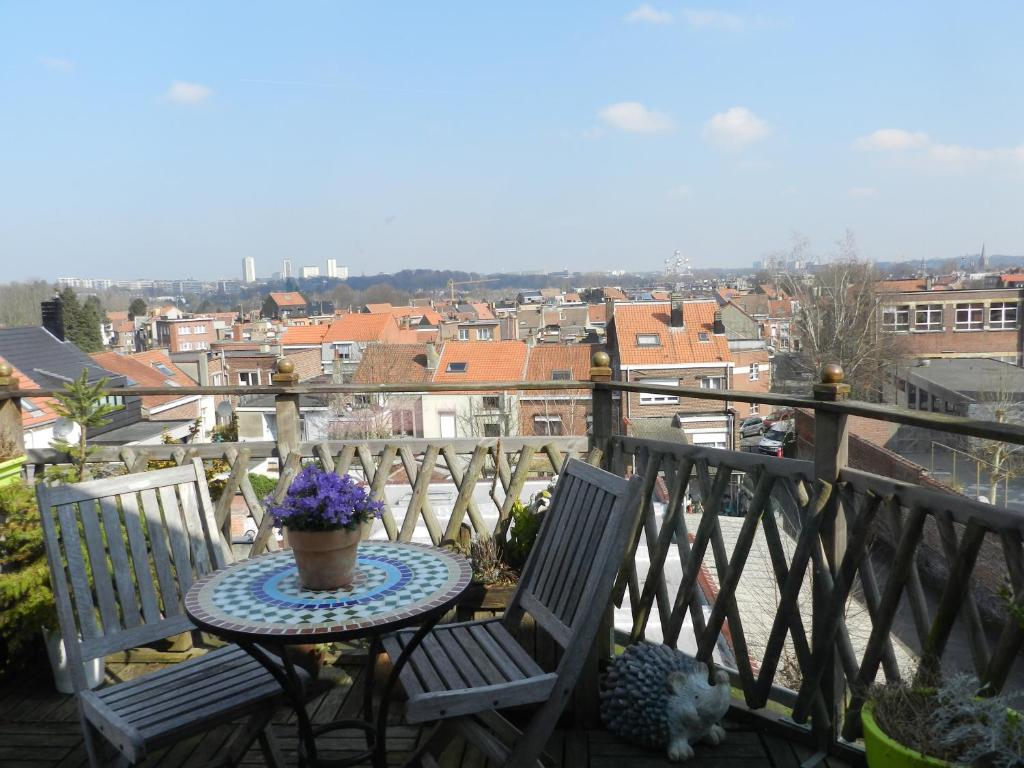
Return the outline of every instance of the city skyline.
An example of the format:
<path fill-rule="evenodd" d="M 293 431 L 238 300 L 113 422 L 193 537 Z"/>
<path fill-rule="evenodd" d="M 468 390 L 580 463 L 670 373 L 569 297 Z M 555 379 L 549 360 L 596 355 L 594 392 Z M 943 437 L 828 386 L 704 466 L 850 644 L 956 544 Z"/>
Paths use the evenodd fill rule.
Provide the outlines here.
<path fill-rule="evenodd" d="M 298 270 L 335 259 L 357 276 L 424 267 L 484 272 L 504 269 L 655 270 L 677 248 L 695 267 L 743 267 L 789 245 L 792 230 L 804 233 L 819 256 L 848 228 L 856 233 L 863 255 L 879 261 L 956 258 L 986 243 L 990 253 L 1024 254 L 1024 225 L 1017 212 L 1024 193 L 1024 106 L 1012 97 L 1024 59 L 1015 34 L 1024 24 L 1024 6 L 917 2 L 836 7 L 809 3 L 727 3 L 697 8 L 677 1 L 461 8 L 457 14 L 413 3 L 387 12 L 371 7 L 186 4 L 174 10 L 126 5 L 102 14 L 68 4 L 60 13 L 26 4 L 0 7 L 1 141 L 0 252 L 9 280 L 76 274 L 218 278 L 237 275 L 242 257 L 252 255 L 268 276 L 287 257 Z"/>

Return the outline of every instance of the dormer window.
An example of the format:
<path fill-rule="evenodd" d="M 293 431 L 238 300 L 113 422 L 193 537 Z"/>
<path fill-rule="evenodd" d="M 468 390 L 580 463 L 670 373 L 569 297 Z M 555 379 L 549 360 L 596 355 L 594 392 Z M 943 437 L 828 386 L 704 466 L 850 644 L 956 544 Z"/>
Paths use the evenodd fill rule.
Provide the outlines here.
<path fill-rule="evenodd" d="M 572 379 L 571 372 L 572 371 L 563 369 L 564 370 L 553 370 L 551 376 L 551 380 L 555 381 L 570 380 Z"/>
<path fill-rule="evenodd" d="M 468 362 L 450 362 L 447 364 L 446 371 L 448 373 L 466 373 L 468 366 Z"/>
<path fill-rule="evenodd" d="M 657 347 L 661 346 L 660 334 L 653 333 L 655 334 L 639 333 L 636 336 L 636 345 L 639 347 Z"/>

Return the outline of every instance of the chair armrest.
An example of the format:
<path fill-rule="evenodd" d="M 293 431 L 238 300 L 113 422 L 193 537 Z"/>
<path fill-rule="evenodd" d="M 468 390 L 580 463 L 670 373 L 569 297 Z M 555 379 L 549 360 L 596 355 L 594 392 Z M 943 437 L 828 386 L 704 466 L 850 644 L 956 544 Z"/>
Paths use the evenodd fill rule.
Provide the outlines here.
<path fill-rule="evenodd" d="M 97 729 L 109 741 L 134 763 L 143 759 L 147 752 L 145 740 L 139 731 L 127 722 L 91 690 L 78 692 L 77 696 L 80 710 L 84 719 Z"/>

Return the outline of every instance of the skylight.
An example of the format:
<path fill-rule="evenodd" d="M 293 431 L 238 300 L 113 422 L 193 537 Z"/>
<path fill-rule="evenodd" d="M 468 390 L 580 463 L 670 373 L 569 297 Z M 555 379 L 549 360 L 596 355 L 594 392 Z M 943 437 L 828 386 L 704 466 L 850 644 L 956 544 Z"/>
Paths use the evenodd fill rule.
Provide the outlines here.
<path fill-rule="evenodd" d="M 563 370 L 553 370 L 551 378 L 553 380 L 572 380 L 571 371 L 562 369 Z"/>
<path fill-rule="evenodd" d="M 157 362 L 152 365 L 160 372 L 166 376 L 172 377 L 175 375 L 169 367 L 162 363 Z"/>
<path fill-rule="evenodd" d="M 451 373 L 463 373 L 467 371 L 468 366 L 468 362 L 449 362 L 447 365 L 446 372 Z"/>
<path fill-rule="evenodd" d="M 709 342 L 709 333 L 702 331 L 698 333 L 698 338 L 700 342 Z"/>
<path fill-rule="evenodd" d="M 660 334 L 654 334 L 638 333 L 636 336 L 636 343 L 638 347 L 655 347 L 660 346 Z"/>

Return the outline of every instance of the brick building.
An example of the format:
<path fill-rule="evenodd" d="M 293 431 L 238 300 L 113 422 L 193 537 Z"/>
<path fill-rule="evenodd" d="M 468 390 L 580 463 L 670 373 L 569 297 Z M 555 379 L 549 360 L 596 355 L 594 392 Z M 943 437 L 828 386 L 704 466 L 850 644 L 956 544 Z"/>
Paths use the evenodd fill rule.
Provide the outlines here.
<path fill-rule="evenodd" d="M 182 318 L 159 318 L 154 321 L 154 332 L 153 343 L 155 347 L 167 349 L 170 354 L 208 350 L 217 339 L 213 318 L 205 316 Z"/>
<path fill-rule="evenodd" d="M 608 339 L 616 378 L 625 382 L 641 382 L 654 385 L 681 386 L 713 390 L 729 389 L 732 385 L 733 358 L 722 326 L 715 327 L 716 302 L 712 300 L 687 301 L 675 298 L 668 302 L 614 303 L 610 306 Z M 715 447 L 730 447 L 733 443 L 735 414 L 728 403 L 681 397 L 671 394 L 623 393 L 621 413 L 628 434 L 659 439 L 679 439 L 682 435 L 690 443 Z"/>
<path fill-rule="evenodd" d="M 139 353 L 124 355 L 113 352 L 95 353 L 90 356 L 104 369 L 123 375 L 134 385 L 156 387 L 193 387 L 197 383 L 174 364 L 165 350 L 158 349 Z M 215 424 L 213 397 L 192 394 L 177 395 L 146 395 L 141 397 L 142 418 L 152 421 L 191 421 L 201 419 L 204 433 L 209 431 Z"/>
<path fill-rule="evenodd" d="M 906 358 L 970 358 L 983 357 L 1001 360 L 1018 366 L 1022 365 L 1021 306 L 1022 292 L 1020 288 L 960 289 L 948 290 L 931 284 L 930 290 L 901 290 L 888 292 L 884 289 L 898 281 L 888 281 L 880 285 L 881 331 L 899 336 L 899 351 Z M 926 287 L 917 283 L 916 288 Z"/>
<path fill-rule="evenodd" d="M 541 390 L 521 392 L 519 398 L 519 434 L 524 435 L 588 435 L 592 410 L 592 397 L 589 389 L 572 390 Z M 588 380 L 592 347 L 588 345 L 543 344 L 528 349 L 528 361 L 524 381 L 531 382 L 570 380 Z"/>

